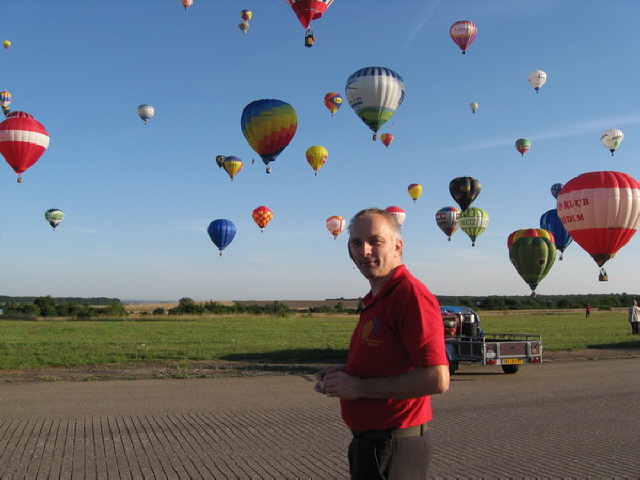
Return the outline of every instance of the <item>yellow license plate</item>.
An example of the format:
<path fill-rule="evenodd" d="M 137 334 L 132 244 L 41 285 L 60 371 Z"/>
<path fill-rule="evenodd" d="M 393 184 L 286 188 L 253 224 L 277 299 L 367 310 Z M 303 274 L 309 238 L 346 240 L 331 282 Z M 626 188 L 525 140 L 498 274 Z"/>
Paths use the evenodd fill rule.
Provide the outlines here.
<path fill-rule="evenodd" d="M 525 360 L 521 359 L 503 359 L 502 364 L 523 364 Z"/>

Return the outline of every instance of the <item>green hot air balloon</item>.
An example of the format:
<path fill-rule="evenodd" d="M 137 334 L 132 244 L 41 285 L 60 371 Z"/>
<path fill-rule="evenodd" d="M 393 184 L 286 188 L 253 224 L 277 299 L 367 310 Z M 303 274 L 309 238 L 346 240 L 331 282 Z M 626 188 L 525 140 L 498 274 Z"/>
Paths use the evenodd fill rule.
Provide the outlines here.
<path fill-rule="evenodd" d="M 44 215 L 46 220 L 51 226 L 54 230 L 61 221 L 65 218 L 65 213 L 60 210 L 56 208 L 53 208 L 46 211 Z"/>
<path fill-rule="evenodd" d="M 465 232 L 470 238 L 472 242 L 472 246 L 475 246 L 475 241 L 478 236 L 484 232 L 488 225 L 489 219 L 488 213 L 483 209 L 476 207 L 470 207 L 460 213 L 458 221 L 459 223 L 459 228 Z"/>
<path fill-rule="evenodd" d="M 511 234 L 508 243 L 510 260 L 523 280 L 528 284 L 532 291 L 531 296 L 536 296 L 535 290 L 538 285 L 546 276 L 555 262 L 556 254 L 556 247 L 553 240 L 553 235 L 542 229 L 527 229 L 517 231 Z M 536 231 L 541 233 L 535 234 Z"/>

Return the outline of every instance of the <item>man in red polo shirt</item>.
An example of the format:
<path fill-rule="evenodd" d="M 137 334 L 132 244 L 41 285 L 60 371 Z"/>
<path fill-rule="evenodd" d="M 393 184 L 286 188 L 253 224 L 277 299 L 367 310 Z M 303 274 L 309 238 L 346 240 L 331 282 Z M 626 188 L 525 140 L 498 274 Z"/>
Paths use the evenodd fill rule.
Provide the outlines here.
<path fill-rule="evenodd" d="M 356 214 L 349 225 L 349 255 L 365 278 L 369 280 L 371 291 L 363 298 L 364 308 L 352 336 L 346 365 L 318 372 L 316 390 L 329 396 L 340 398 L 342 417 L 353 433 L 348 455 L 352 479 L 389 479 L 426 478 L 433 447 L 428 424 L 432 417 L 429 395 L 443 393 L 449 389 L 448 362 L 445 349 L 443 324 L 438 301 L 422 283 L 410 274 L 402 262 L 402 240 L 397 222 L 391 213 L 380 209 L 367 209 Z"/>

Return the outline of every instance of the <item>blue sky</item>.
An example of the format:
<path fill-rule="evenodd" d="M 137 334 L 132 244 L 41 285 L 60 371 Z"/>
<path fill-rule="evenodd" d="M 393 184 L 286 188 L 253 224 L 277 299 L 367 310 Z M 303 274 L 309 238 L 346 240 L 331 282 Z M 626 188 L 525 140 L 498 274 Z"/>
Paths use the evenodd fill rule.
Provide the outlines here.
<path fill-rule="evenodd" d="M 18 185 L 9 165 L 0 164 L 1 295 L 103 296 L 131 300 L 317 299 L 362 296 L 369 287 L 347 257 L 345 232 L 334 241 L 324 224 L 331 214 L 349 218 L 363 207 L 396 205 L 406 209 L 404 263 L 437 295 L 528 295 L 531 291 L 509 262 L 506 238 L 514 229 L 539 227 L 540 214 L 556 206 L 549 187 L 588 171 L 617 170 L 639 179 L 640 97 L 636 91 L 640 75 L 635 27 L 630 21 L 640 14 L 637 0 L 621 0 L 610 3 L 561 1 L 461 0 L 335 1 L 324 17 L 314 23 L 315 47 L 303 48 L 303 28 L 284 0 L 197 0 L 186 12 L 177 0 L 4 0 L 1 37 L 12 42 L 10 50 L 0 50 L 0 86 L 13 94 L 12 110 L 26 110 L 47 127 L 51 146 Z M 382 132 L 394 133 L 394 143 L 386 149 L 346 104 L 332 117 L 322 102 L 326 92 L 343 92 L 347 77 L 360 68 L 375 65 L 389 67 L 405 78 L 406 99 Z M 537 288 L 539 294 L 639 292 L 640 239 L 636 236 L 607 265 L 609 282 L 598 282 L 598 266 L 575 242 Z M 275 161 L 270 175 L 245 141 L 238 122 L 244 105 L 261 98 L 277 98 L 293 105 L 300 119 L 293 141 Z M 469 175 L 482 181 L 482 192 L 474 204 L 490 213 L 489 226 L 472 247 L 470 239 L 459 229 L 448 243 L 433 218 L 441 206 L 456 205 L 447 190 L 450 180 Z M 205 230 L 218 217 L 233 220 L 239 232 L 221 258 Z M 451 23 L 471 19 L 478 27 L 478 36 L 464 56 L 448 36 Z M 233 182 L 215 165 L 215 155 L 239 155 L 246 164 Z M 311 145 L 325 145 L 330 159 L 315 177 L 303 154 Z M 613 158 L 599 141 L 600 131 L 610 128 L 622 129 L 626 137 Z M 251 211 L 260 204 L 270 207 L 275 217 L 262 234 L 251 219 Z M 537 95 L 527 81 L 529 71 L 543 69 L 549 78 Z M 54 232 L 44 219 L 45 209 L 61 208 L 67 216 Z M 136 114 L 138 104 L 151 104 L 157 112 L 145 127 Z M 246 36 L 237 29 L 240 9 L 254 11 Z M 516 138 L 530 138 L 533 148 L 523 157 L 513 148 Z M 415 204 L 406 192 L 410 183 L 422 183 L 425 192 Z M 474 101 L 481 105 L 475 116 L 467 106 Z"/>

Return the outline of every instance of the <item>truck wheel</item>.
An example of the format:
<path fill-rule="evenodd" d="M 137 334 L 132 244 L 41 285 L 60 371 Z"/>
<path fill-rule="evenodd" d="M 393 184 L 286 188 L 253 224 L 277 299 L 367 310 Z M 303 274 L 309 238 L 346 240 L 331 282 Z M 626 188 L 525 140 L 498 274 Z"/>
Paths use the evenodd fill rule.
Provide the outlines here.
<path fill-rule="evenodd" d="M 449 365 L 449 370 L 450 376 L 453 376 L 458 369 L 459 367 L 459 363 L 457 362 L 450 362 Z"/>
<path fill-rule="evenodd" d="M 517 365 L 501 365 L 502 369 L 505 374 L 514 374 L 518 372 L 519 368 L 519 366 Z"/>

